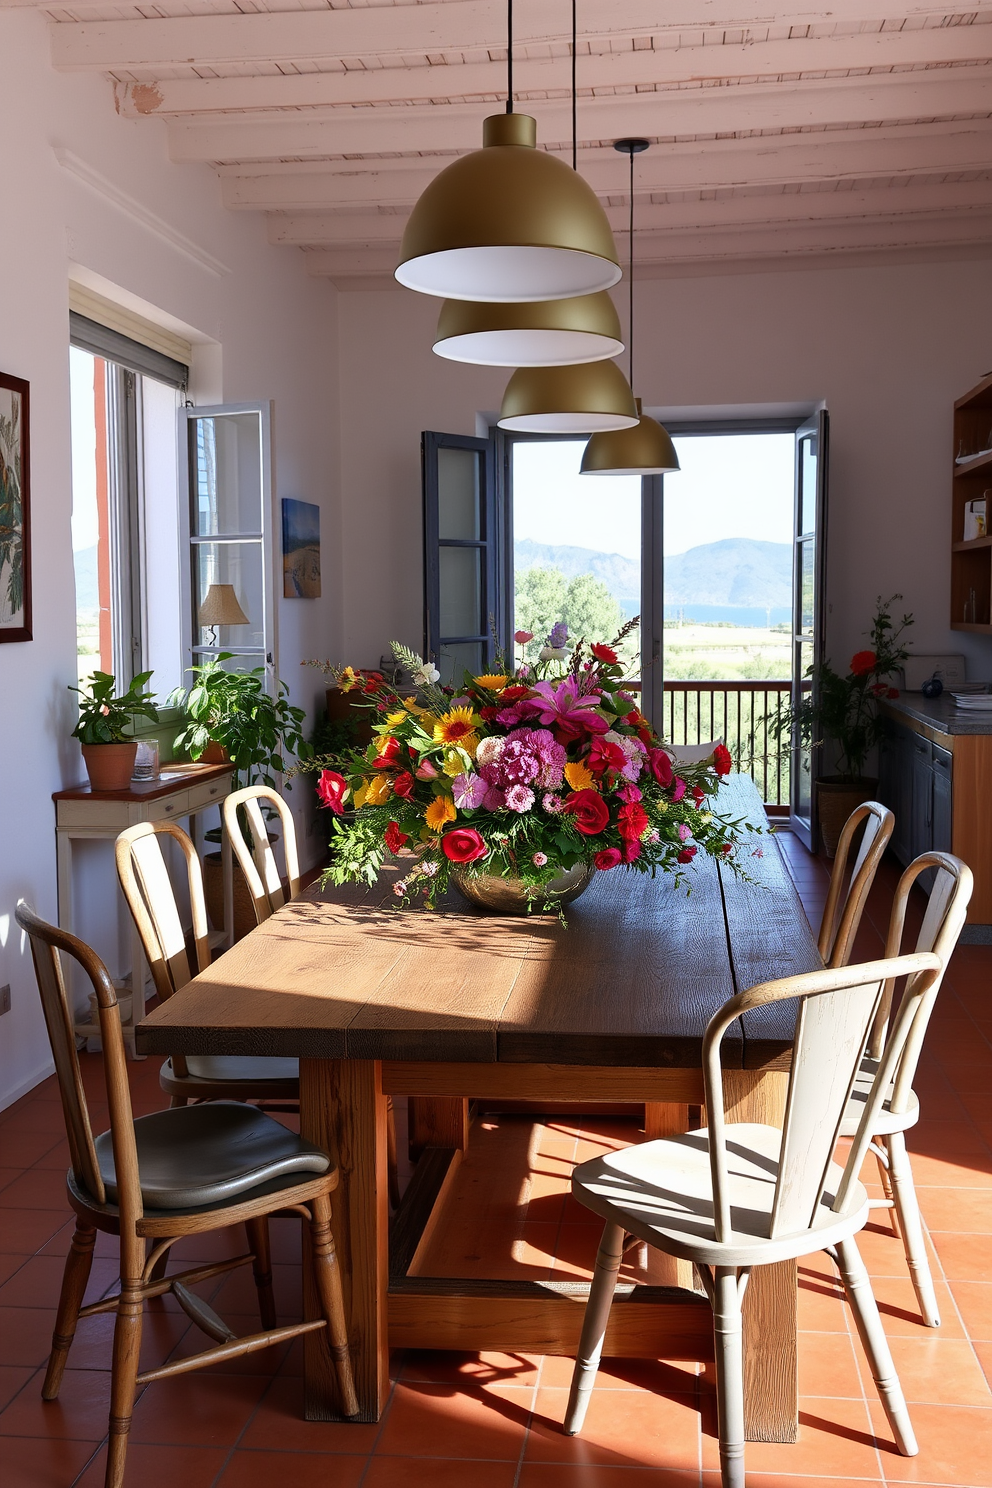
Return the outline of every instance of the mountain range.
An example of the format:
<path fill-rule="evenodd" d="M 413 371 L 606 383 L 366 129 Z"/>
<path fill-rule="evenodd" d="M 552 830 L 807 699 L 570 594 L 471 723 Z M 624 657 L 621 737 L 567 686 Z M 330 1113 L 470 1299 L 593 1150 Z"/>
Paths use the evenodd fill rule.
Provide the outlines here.
<path fill-rule="evenodd" d="M 665 610 L 672 606 L 697 605 L 778 610 L 792 605 L 791 545 L 743 538 L 731 538 L 697 546 L 665 558 Z M 625 607 L 640 605 L 640 562 L 620 555 L 576 546 L 544 544 L 525 538 L 514 541 L 515 566 L 518 571 L 534 566 L 556 567 L 569 579 L 580 573 L 593 573 Z"/>

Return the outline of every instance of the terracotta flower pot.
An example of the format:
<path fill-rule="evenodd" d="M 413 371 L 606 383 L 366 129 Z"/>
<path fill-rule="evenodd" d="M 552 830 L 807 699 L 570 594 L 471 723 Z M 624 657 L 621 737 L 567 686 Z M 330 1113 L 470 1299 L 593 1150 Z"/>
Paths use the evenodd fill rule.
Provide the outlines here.
<path fill-rule="evenodd" d="M 214 764 L 229 763 L 230 757 L 226 747 L 212 740 L 205 748 L 200 756 L 200 763 Z"/>
<path fill-rule="evenodd" d="M 834 857 L 845 822 L 854 810 L 863 803 L 876 798 L 878 783 L 877 779 L 867 778 L 855 783 L 836 777 L 827 776 L 815 781 L 820 834 L 824 849 L 829 859 Z M 857 852 L 858 840 L 857 833 L 851 849 Z"/>
<path fill-rule="evenodd" d="M 137 741 L 130 742 L 82 745 L 82 753 L 89 777 L 91 788 L 94 792 L 126 791 L 130 786 L 137 749 Z"/>

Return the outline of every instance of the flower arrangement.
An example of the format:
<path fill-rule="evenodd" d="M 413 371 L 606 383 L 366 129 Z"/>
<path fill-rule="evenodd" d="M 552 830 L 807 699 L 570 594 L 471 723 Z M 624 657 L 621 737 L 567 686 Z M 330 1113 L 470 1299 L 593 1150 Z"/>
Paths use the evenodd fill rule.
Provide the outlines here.
<path fill-rule="evenodd" d="M 344 692 L 358 692 L 375 717 L 372 745 L 344 756 L 319 760 L 318 800 L 333 812 L 332 858 L 323 882 L 374 882 L 386 858 L 405 853 L 405 867 L 393 890 L 402 901 L 420 897 L 431 907 L 445 893 L 453 868 L 523 882 L 529 905 L 542 906 L 560 873 L 582 863 L 604 872 L 622 866 L 644 872 L 670 872 L 680 880 L 698 854 L 731 860 L 746 823 L 717 817 L 711 800 L 733 763 L 722 744 L 704 764 L 676 768 L 625 687 L 616 648 L 634 621 L 612 643 L 570 648 L 564 622 L 552 627 L 536 665 L 500 663 L 500 670 L 478 676 L 466 673 L 462 687 L 441 686 L 437 668 L 394 642 L 394 656 L 416 685 L 415 695 L 402 696 L 377 673 L 358 674 L 350 667 L 326 668 Z M 533 635 L 518 630 L 515 643 L 526 647 Z"/>
<path fill-rule="evenodd" d="M 375 881 L 386 857 L 405 854 L 402 876 L 393 887 L 401 901 L 421 897 L 429 907 L 445 892 L 453 869 L 520 881 L 529 904 L 542 906 L 556 877 L 580 863 L 604 872 L 623 866 L 642 872 L 668 871 L 680 881 L 698 853 L 729 860 L 746 825 L 715 814 L 711 800 L 733 762 L 722 744 L 706 763 L 677 769 L 625 687 L 616 648 L 635 620 L 611 644 L 569 647 L 565 624 L 554 625 L 534 665 L 499 662 L 498 672 L 465 676 L 461 688 L 440 685 L 436 668 L 394 642 L 396 659 L 415 684 L 417 694 L 402 696 L 377 673 L 360 675 L 350 668 L 326 668 L 345 692 L 359 690 L 375 717 L 373 741 L 364 752 L 319 761 L 318 799 L 335 814 L 330 863 L 323 882 Z M 521 630 L 514 638 L 522 650 L 534 637 Z"/>

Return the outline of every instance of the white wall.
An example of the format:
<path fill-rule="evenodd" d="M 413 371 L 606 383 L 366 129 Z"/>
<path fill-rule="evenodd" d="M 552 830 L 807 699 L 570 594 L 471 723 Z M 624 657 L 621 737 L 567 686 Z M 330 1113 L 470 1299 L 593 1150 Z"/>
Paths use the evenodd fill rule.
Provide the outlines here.
<path fill-rule="evenodd" d="M 100 77 L 57 75 L 49 66 L 46 22 L 32 10 L 0 10 L 0 139 L 5 140 L 0 222 L 0 368 L 31 383 L 34 641 L 0 645 L 0 778 L 3 782 L 4 851 L 0 857 L 0 982 L 12 986 L 12 1011 L 0 1020 L 0 1108 L 48 1072 L 48 1049 L 26 947 L 11 915 L 22 894 L 47 918 L 56 916 L 53 792 L 83 778 L 77 748 L 67 737 L 75 719 L 67 685 L 75 679 L 74 593 L 70 535 L 71 496 L 68 367 L 68 279 L 72 262 L 219 342 L 219 355 L 207 355 L 203 393 L 229 401 L 275 399 L 276 494 L 318 502 L 322 509 L 324 598 L 279 603 L 280 667 L 298 702 L 309 706 L 322 691 L 320 679 L 299 669 L 301 658 L 334 653 L 339 648 L 336 293 L 330 285 L 307 278 L 301 256 L 268 246 L 262 219 L 223 211 L 218 180 L 209 169 L 170 164 L 161 123 L 125 120 L 115 115 L 110 85 Z M 62 147 L 227 268 L 219 275 L 59 165 L 52 147 Z M 298 786 L 292 803 L 302 817 L 304 792 Z"/>
<path fill-rule="evenodd" d="M 900 591 L 917 620 L 911 635 L 914 650 L 964 652 L 973 676 L 992 676 L 992 641 L 949 630 L 949 560 L 952 403 L 992 367 L 992 277 L 987 260 L 650 280 L 637 283 L 636 391 L 649 409 L 826 402 L 831 415 L 828 648 L 841 665 L 862 642 L 876 596 Z M 404 290 L 340 295 L 343 447 L 344 655 L 367 665 L 393 636 L 419 647 L 422 639 L 421 534 L 419 435 L 426 428 L 474 435 L 477 413 L 498 408 L 506 373 L 445 362 L 430 351 L 437 303 Z"/>

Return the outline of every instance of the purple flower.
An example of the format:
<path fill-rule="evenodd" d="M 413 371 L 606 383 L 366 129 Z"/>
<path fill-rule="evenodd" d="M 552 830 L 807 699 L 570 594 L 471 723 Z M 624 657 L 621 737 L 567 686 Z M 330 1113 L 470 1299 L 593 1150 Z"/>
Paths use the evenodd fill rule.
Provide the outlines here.
<path fill-rule="evenodd" d="M 539 682 L 532 688 L 539 722 L 545 726 L 553 724 L 568 737 L 577 738 L 583 733 L 603 734 L 609 730 L 609 724 L 596 710 L 600 702 L 600 694 L 593 692 L 580 696 L 580 685 L 575 677 L 569 676 L 562 683 Z"/>
<path fill-rule="evenodd" d="M 620 773 L 627 780 L 632 782 L 637 780 L 644 766 L 647 751 L 645 745 L 638 739 L 628 736 L 621 736 L 619 740 L 620 746 L 627 757 L 627 762 Z"/>
<path fill-rule="evenodd" d="M 555 623 L 545 641 L 546 646 L 553 649 L 561 649 L 565 647 L 568 639 L 568 629 L 567 625 L 563 620 Z"/>
<path fill-rule="evenodd" d="M 523 813 L 529 811 L 535 800 L 535 793 L 524 785 L 514 784 L 506 791 L 505 802 L 507 808 L 518 813 Z"/>
<path fill-rule="evenodd" d="M 483 803 L 489 787 L 488 782 L 478 774 L 474 773 L 461 773 L 452 780 L 454 805 L 461 810 L 474 810 L 479 808 Z"/>

